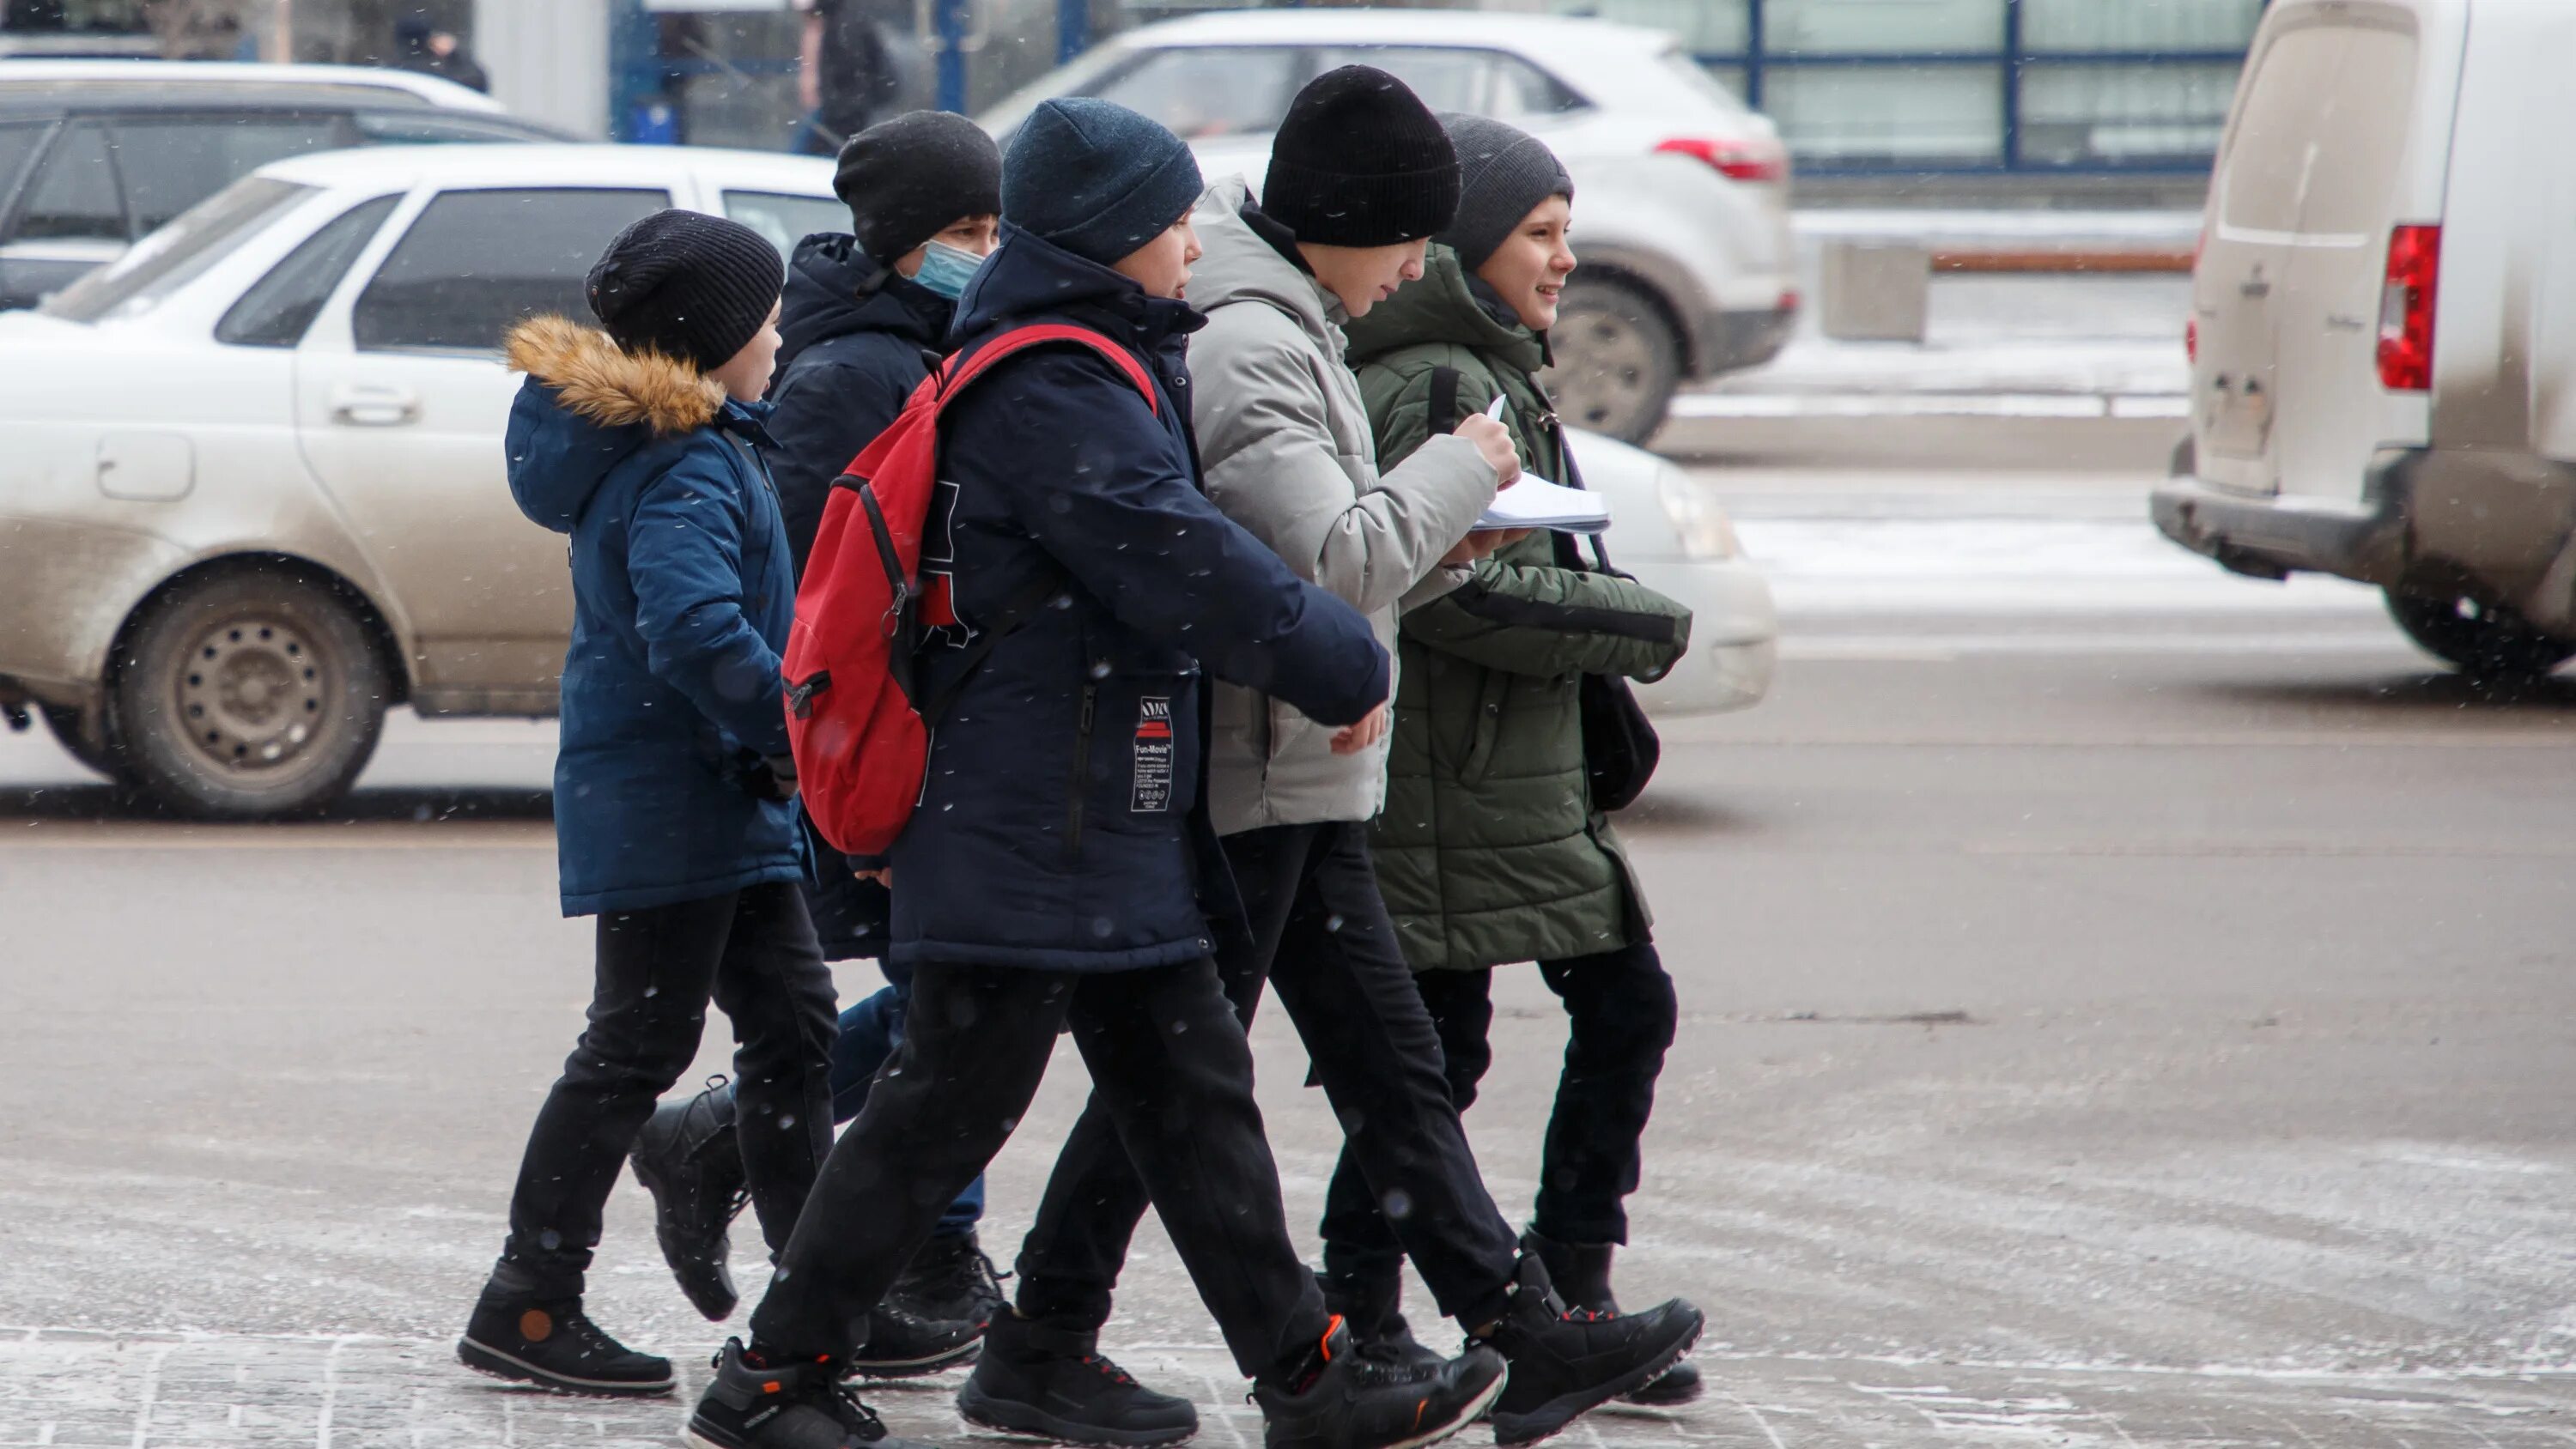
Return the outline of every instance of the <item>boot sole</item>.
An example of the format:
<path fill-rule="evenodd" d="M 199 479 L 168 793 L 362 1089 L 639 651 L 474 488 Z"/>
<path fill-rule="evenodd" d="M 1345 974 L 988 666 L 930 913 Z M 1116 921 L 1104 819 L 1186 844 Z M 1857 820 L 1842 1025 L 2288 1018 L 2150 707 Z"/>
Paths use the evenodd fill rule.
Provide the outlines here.
<path fill-rule="evenodd" d="M 1006 1435 L 1112 1449 L 1141 1449 L 1184 1442 L 1198 1433 L 1198 1423 L 1158 1430 L 1116 1430 L 1060 1418 L 1034 1406 L 990 1397 L 971 1382 L 958 1393 L 956 1404 L 960 1417 L 970 1424 Z"/>
<path fill-rule="evenodd" d="M 676 1379 L 668 1378 L 656 1381 L 592 1380 L 557 1374 L 466 1337 L 458 1342 L 458 1358 L 466 1367 L 504 1381 L 530 1384 L 558 1393 L 579 1397 L 632 1398 L 668 1395 L 676 1386 Z"/>
<path fill-rule="evenodd" d="M 979 1336 L 950 1349 L 919 1358 L 903 1360 L 851 1360 L 847 1366 L 849 1375 L 874 1379 L 900 1379 L 933 1375 L 968 1364 L 980 1356 L 983 1341 Z"/>
<path fill-rule="evenodd" d="M 641 1150 L 630 1154 L 629 1165 L 639 1184 L 646 1188 L 655 1203 L 656 1239 L 666 1264 L 684 1295 L 695 1309 L 711 1322 L 722 1322 L 728 1319 L 739 1306 L 738 1294 L 724 1300 L 692 1289 L 681 1265 L 664 1242 L 659 1222 L 666 1185 L 659 1175 L 646 1167 Z"/>
<path fill-rule="evenodd" d="M 1647 1364 L 1593 1388 L 1563 1396 L 1527 1413 L 1509 1414 L 1497 1411 L 1492 1420 L 1496 1443 L 1505 1447 L 1535 1444 L 1561 1432 L 1580 1416 L 1612 1401 L 1626 1397 L 1661 1377 L 1688 1354 L 1704 1329 L 1704 1318 L 1676 1343 Z"/>

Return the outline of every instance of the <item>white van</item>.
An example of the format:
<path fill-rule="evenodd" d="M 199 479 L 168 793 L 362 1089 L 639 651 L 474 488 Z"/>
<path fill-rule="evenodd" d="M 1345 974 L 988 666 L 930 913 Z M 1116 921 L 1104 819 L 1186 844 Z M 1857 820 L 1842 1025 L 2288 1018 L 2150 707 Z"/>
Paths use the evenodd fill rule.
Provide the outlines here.
<path fill-rule="evenodd" d="M 2576 49 L 2576 0 L 2274 0 L 2254 39 L 2213 175 L 2194 280 L 2192 432 L 2152 510 L 2164 534 L 2238 572 L 2274 580 L 2301 569 L 2380 585 L 2400 626 L 2424 648 L 2477 677 L 2541 675 L 2576 653 L 2576 91 L 2566 72 Z"/>

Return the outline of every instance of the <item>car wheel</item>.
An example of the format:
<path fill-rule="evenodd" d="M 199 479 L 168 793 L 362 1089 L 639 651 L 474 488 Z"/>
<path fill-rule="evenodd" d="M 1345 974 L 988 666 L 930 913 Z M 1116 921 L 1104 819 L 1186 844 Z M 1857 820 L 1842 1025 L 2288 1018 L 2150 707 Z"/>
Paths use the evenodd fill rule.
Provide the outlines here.
<path fill-rule="evenodd" d="M 2454 594 L 2425 595 L 2388 591 L 2386 595 L 2389 611 L 2402 630 L 2420 647 L 2453 665 L 2474 680 L 2501 682 L 2527 681 L 2543 677 L 2576 654 L 2576 640 L 2542 631 L 2513 609 Z"/>
<path fill-rule="evenodd" d="M 87 768 L 112 780 L 124 780 L 128 773 L 121 765 L 119 755 L 110 747 L 92 742 L 83 711 L 70 707 L 40 703 L 38 710 L 52 736 L 74 759 Z"/>
<path fill-rule="evenodd" d="M 257 819 L 309 812 L 342 797 L 369 760 L 379 736 L 388 689 L 385 666 L 364 625 L 339 595 L 290 573 L 243 570 L 200 577 L 155 598 L 134 624 L 115 687 L 117 729 L 131 777 L 149 796 L 185 813 L 220 818 Z"/>
<path fill-rule="evenodd" d="M 1549 333 L 1556 364 L 1543 377 L 1562 418 L 1574 425 L 1641 445 L 1663 425 L 1682 374 L 1683 342 L 1662 306 L 1646 290 L 1624 280 L 1577 278 L 1570 281 L 1562 297 L 1557 325 Z"/>

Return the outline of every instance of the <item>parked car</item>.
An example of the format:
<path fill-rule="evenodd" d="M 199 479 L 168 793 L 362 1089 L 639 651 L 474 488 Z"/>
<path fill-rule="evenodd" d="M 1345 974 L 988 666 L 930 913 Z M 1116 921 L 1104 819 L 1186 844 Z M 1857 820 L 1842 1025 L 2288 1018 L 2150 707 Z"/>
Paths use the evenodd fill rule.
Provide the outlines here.
<path fill-rule="evenodd" d="M 2565 222 L 2576 195 L 2576 153 L 2527 141 L 2576 121 L 2560 58 L 2576 51 L 2576 8 L 2498 0 L 2275 0 L 2256 34 L 2214 171 L 2194 278 L 2192 434 L 2151 506 L 2164 534 L 2240 573 L 2274 580 L 2304 569 L 2379 585 L 2397 622 L 2421 647 L 2477 677 L 2532 677 L 2576 655 L 2576 241 Z"/>
<path fill-rule="evenodd" d="M 352 67 L 108 60 L 0 60 L 0 308 L 31 307 L 229 183 L 270 161 L 308 152 L 404 143 L 556 141 L 573 139 L 558 130 L 510 116 L 486 96 L 450 82 L 407 72 Z"/>
<path fill-rule="evenodd" d="M 515 320 L 547 310 L 585 316 L 581 279 L 605 241 L 634 217 L 673 204 L 735 216 L 779 244 L 848 223 L 825 160 L 695 149 L 533 145 L 339 153 L 274 163 L 226 189 L 37 310 L 0 317 L 0 579 L 0 706 L 35 710 L 81 761 L 180 810 L 246 819 L 312 810 L 339 797 L 369 760 L 386 709 L 404 703 L 426 715 L 542 715 L 554 713 L 571 612 L 563 540 L 525 521 L 507 495 L 501 437 L 518 381 L 500 365 L 498 339 Z M 1769 679 L 1770 599 L 1713 502 L 1672 465 L 1604 439 L 1582 441 L 1588 474 L 1618 510 L 1617 561 L 1704 611 L 1690 660 L 1647 696 L 1669 711 L 1743 707 Z"/>
<path fill-rule="evenodd" d="M 1320 8 L 1202 15 L 1127 31 L 1014 95 L 981 119 L 1004 137 L 1042 100 L 1067 93 L 1108 98 L 1157 118 L 1191 142 L 1211 178 L 1240 172 L 1259 187 L 1273 134 L 1295 92 L 1316 73 L 1360 61 L 1398 74 L 1436 109 L 1477 112 L 1509 121 L 1542 137 L 1565 161 L 1579 191 L 1574 242 L 1582 265 L 1565 295 L 1550 386 L 1568 420 L 1635 442 L 1658 429 L 1680 384 L 1768 362 L 1786 342 L 1799 304 L 1788 209 L 1789 160 L 1770 121 L 1749 111 L 1664 33 L 1595 20 L 1448 11 Z"/>

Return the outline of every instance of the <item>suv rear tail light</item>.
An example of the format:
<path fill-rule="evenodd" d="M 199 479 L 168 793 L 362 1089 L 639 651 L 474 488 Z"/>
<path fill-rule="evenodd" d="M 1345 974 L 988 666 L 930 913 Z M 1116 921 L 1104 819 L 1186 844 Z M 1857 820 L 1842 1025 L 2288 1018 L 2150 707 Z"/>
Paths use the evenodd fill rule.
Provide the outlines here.
<path fill-rule="evenodd" d="M 2398 225 L 2390 233 L 2377 350 L 2377 365 L 2382 386 L 2393 391 L 2429 391 L 2435 341 L 2435 310 L 2441 235 L 2440 225 Z"/>
<path fill-rule="evenodd" d="M 2185 344 L 2187 362 L 2196 363 L 2199 342 L 2196 316 L 2186 321 Z M 2208 226 L 2206 221 L 2196 239 L 2192 257 L 2192 275 L 2196 281 L 2209 237 Z"/>
<path fill-rule="evenodd" d="M 1681 154 L 1694 157 L 1733 179 L 1741 181 L 1780 181 L 1786 177 L 1786 150 L 1774 140 L 1727 140 L 1700 138 L 1675 138 L 1663 142 L 1655 148 L 1657 153 Z"/>

